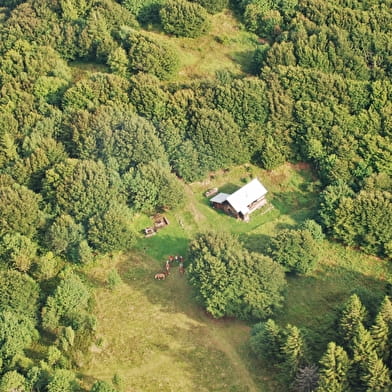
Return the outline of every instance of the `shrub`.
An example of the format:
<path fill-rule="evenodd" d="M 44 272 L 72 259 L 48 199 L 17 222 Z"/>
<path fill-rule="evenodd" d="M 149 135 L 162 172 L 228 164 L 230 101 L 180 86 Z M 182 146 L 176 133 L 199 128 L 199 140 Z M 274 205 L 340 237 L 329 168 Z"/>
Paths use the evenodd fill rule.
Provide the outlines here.
<path fill-rule="evenodd" d="M 179 65 L 179 61 L 178 56 L 174 49 L 169 44 L 138 34 L 131 38 L 132 40 L 129 52 L 129 63 L 131 71 L 136 72 L 144 72 L 154 75 L 160 79 L 165 80 L 170 78 L 177 72 Z"/>
<path fill-rule="evenodd" d="M 166 33 L 192 38 L 198 37 L 208 32 L 210 28 L 210 24 L 207 13 L 203 7 L 198 4 L 192 3 L 182 0 L 169 0 L 162 8 L 160 12 L 161 21 L 163 28 Z"/>
<path fill-rule="evenodd" d="M 287 270 L 285 271 L 305 274 L 313 269 L 317 260 L 317 247 L 314 239 L 308 230 L 286 230 L 281 231 L 271 242 L 271 246 L 269 250 L 269 255 Z"/>

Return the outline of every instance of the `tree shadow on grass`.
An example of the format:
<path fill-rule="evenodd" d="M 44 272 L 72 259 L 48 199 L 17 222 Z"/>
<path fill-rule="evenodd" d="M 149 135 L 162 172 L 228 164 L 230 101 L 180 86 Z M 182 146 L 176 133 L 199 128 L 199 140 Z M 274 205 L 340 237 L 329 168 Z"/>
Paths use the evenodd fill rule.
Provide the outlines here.
<path fill-rule="evenodd" d="M 352 294 L 358 294 L 362 302 L 368 310 L 371 317 L 370 321 L 372 322 L 380 304 L 387 291 L 387 282 L 341 266 L 322 266 L 308 276 L 289 276 L 285 305 L 276 315 L 277 322 L 283 325 L 290 323 L 303 328 L 309 337 L 309 344 L 318 361 L 330 341 L 338 341 L 337 330 L 337 323 L 342 307 Z"/>
<path fill-rule="evenodd" d="M 228 351 L 227 342 L 237 351 L 241 343 L 232 343 L 230 339 L 235 340 L 235 333 L 244 332 L 246 325 L 235 320 L 211 320 L 195 301 L 195 293 L 186 281 L 186 276 L 179 275 L 177 266 L 172 268 L 170 276 L 164 281 L 155 281 L 153 275 L 159 263 L 148 255 L 140 253 L 123 259 L 117 266 L 125 284 L 130 286 L 146 300 L 146 307 L 152 305 L 155 309 L 152 317 L 146 320 L 150 328 L 157 328 L 160 332 L 150 335 L 146 332 L 142 340 L 148 343 L 146 358 L 164 358 L 165 362 L 156 364 L 156 371 L 161 373 L 168 364 L 172 368 L 179 369 L 180 375 L 174 378 L 166 377 L 167 387 L 162 390 L 172 390 L 178 387 L 179 377 L 186 378 L 191 390 L 205 390 L 207 384 L 211 390 L 228 390 L 247 391 L 246 386 L 241 384 L 233 358 Z M 386 292 L 387 281 L 358 272 L 331 262 L 331 265 L 323 264 L 309 276 L 288 276 L 288 286 L 285 306 L 274 317 L 279 325 L 293 324 L 305 330 L 316 362 L 325 350 L 329 341 L 336 340 L 336 322 L 341 306 L 355 291 L 369 310 L 377 309 L 381 300 Z M 246 367 L 259 386 L 264 386 L 264 382 L 253 369 L 255 363 L 241 355 Z M 154 373 L 137 379 L 136 383 L 146 382 L 150 389 L 156 381 Z M 175 244 L 177 239 L 172 237 L 170 244 Z M 263 243 L 269 242 L 266 235 Z M 278 392 L 284 389 L 270 389 Z M 136 370 L 140 365 L 134 365 Z"/>
<path fill-rule="evenodd" d="M 239 236 L 240 240 L 248 251 L 265 254 L 269 253 L 267 251 L 270 245 L 270 244 L 272 237 L 264 234 L 250 234 L 244 233 Z"/>

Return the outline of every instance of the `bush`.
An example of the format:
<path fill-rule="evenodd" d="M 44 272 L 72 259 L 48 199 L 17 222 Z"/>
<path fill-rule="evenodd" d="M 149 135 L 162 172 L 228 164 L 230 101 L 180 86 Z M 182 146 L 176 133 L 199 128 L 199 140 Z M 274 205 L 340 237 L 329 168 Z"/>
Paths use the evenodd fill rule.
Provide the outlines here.
<path fill-rule="evenodd" d="M 209 12 L 209 13 L 214 14 L 220 12 L 229 5 L 229 1 L 227 0 L 191 0 L 199 4 Z"/>
<path fill-rule="evenodd" d="M 226 233 L 207 233 L 199 235 L 190 245 L 190 257 L 191 263 L 188 274 L 191 284 L 195 287 L 199 301 L 205 306 L 207 311 L 214 317 L 233 316 L 243 319 L 262 318 L 270 316 L 283 303 L 282 291 L 286 284 L 283 269 L 269 257 L 249 252 L 245 250 L 236 238 Z"/>
<path fill-rule="evenodd" d="M 322 241 L 325 237 L 324 233 L 323 233 L 321 225 L 320 225 L 315 221 L 311 219 L 306 219 L 301 226 L 301 229 L 309 231 L 315 241 Z"/>
<path fill-rule="evenodd" d="M 132 40 L 129 52 L 129 64 L 132 72 L 144 72 L 154 75 L 163 81 L 169 79 L 178 71 L 179 65 L 179 61 L 178 56 L 173 47 L 166 43 L 138 34 L 133 37 Z"/>
<path fill-rule="evenodd" d="M 134 238 L 134 233 L 130 227 L 131 217 L 128 207 L 118 204 L 114 204 L 106 211 L 91 218 L 88 224 L 88 240 L 93 247 L 101 252 L 105 252 L 125 250 L 129 249 L 132 246 Z"/>
<path fill-rule="evenodd" d="M 160 12 L 161 21 L 164 31 L 169 34 L 173 34 L 177 36 L 182 36 L 192 38 L 198 37 L 208 32 L 210 28 L 210 24 L 207 13 L 203 7 L 198 4 L 190 3 L 183 0 L 169 0 L 162 8 Z"/>
<path fill-rule="evenodd" d="M 305 274 L 313 269 L 317 260 L 317 245 L 311 234 L 308 230 L 286 230 L 281 231 L 271 242 L 271 246 L 269 250 L 269 255 L 289 272 L 293 272 L 301 274 Z"/>
<path fill-rule="evenodd" d="M 122 281 L 121 277 L 117 271 L 118 270 L 113 269 L 108 273 L 107 282 L 108 286 L 110 290 L 113 290 L 122 283 Z"/>

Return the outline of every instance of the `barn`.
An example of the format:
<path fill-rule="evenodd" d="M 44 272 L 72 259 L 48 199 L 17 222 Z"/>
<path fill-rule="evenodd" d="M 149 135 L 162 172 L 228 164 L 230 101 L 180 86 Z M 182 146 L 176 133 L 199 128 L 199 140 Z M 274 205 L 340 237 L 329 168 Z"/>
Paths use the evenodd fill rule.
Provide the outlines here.
<path fill-rule="evenodd" d="M 249 221 L 249 217 L 251 213 L 265 205 L 268 201 L 265 197 L 268 191 L 266 189 L 257 178 L 255 178 L 232 194 L 220 193 L 209 200 L 214 208 L 222 210 L 229 215 L 245 221 Z"/>

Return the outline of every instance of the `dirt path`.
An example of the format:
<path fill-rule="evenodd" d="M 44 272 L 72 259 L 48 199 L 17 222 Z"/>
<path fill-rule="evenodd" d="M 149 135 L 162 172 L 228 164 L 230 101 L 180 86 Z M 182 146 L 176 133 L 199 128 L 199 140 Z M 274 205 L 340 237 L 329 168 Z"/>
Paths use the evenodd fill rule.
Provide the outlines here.
<path fill-rule="evenodd" d="M 252 376 L 245 365 L 243 361 L 237 352 L 236 349 L 230 342 L 227 338 L 224 329 L 223 331 L 221 327 L 215 326 L 211 328 L 210 332 L 213 339 L 216 343 L 217 348 L 226 354 L 235 369 L 238 376 L 241 380 L 241 384 L 245 385 L 249 388 L 249 392 L 261 392 L 259 387 L 254 383 Z M 219 331 L 217 330 L 219 327 Z"/>

